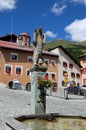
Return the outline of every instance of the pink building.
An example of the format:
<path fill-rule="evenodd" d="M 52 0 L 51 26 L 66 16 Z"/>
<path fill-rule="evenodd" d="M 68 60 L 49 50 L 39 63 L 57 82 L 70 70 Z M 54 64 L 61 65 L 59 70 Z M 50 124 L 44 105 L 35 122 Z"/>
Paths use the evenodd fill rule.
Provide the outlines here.
<path fill-rule="evenodd" d="M 86 85 L 86 54 L 84 54 L 79 57 L 80 59 L 80 63 L 82 67 L 81 70 L 82 77 L 81 81 L 82 85 Z"/>

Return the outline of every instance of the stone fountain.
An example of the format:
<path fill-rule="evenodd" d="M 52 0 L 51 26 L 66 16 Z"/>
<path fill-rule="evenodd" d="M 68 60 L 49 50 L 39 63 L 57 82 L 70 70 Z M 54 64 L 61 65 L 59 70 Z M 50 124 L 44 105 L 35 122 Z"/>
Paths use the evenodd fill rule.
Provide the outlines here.
<path fill-rule="evenodd" d="M 38 79 L 41 78 L 39 77 L 44 78 L 45 75 L 47 70 L 47 67 L 43 66 L 43 59 L 42 55 L 43 45 L 43 41 L 45 38 L 45 34 L 42 33 L 42 28 L 37 28 L 39 29 L 35 29 L 34 32 L 33 43 L 34 47 L 33 62 L 33 66 L 30 70 L 31 74 L 31 106 L 32 114 L 34 114 L 38 115 L 46 113 L 46 90 L 44 89 L 40 90 L 39 88 Z"/>

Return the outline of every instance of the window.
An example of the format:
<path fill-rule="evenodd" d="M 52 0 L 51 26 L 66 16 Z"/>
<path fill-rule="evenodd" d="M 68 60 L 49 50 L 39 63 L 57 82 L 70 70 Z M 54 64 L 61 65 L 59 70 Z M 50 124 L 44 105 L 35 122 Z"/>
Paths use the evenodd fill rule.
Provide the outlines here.
<path fill-rule="evenodd" d="M 75 73 L 73 71 L 71 74 L 72 79 L 73 78 L 75 78 Z"/>
<path fill-rule="evenodd" d="M 23 37 L 24 42 L 27 42 L 27 38 L 25 37 Z"/>
<path fill-rule="evenodd" d="M 13 61 L 18 61 L 18 54 L 15 53 L 11 53 L 11 58 L 9 58 Z"/>
<path fill-rule="evenodd" d="M 51 76 L 54 81 L 56 78 L 56 73 L 51 73 Z"/>
<path fill-rule="evenodd" d="M 86 57 L 84 55 L 81 59 L 82 63 L 86 63 Z"/>
<path fill-rule="evenodd" d="M 23 40 L 23 37 L 21 36 L 17 38 L 20 40 Z"/>
<path fill-rule="evenodd" d="M 51 60 L 51 64 L 55 67 L 55 62 L 56 64 L 55 60 Z"/>
<path fill-rule="evenodd" d="M 68 76 L 68 72 L 67 71 L 63 71 L 63 76 Z"/>
<path fill-rule="evenodd" d="M 48 80 L 49 76 L 49 75 L 48 71 L 45 75 L 44 79 L 47 80 Z"/>
<path fill-rule="evenodd" d="M 80 78 L 80 74 L 76 73 L 76 77 L 79 78 Z"/>
<path fill-rule="evenodd" d="M 27 46 L 27 43 L 25 43 L 25 46 Z"/>
<path fill-rule="evenodd" d="M 73 64 L 69 64 L 69 68 L 72 69 L 73 68 Z"/>
<path fill-rule="evenodd" d="M 30 74 L 30 70 L 28 68 L 26 71 L 26 76 L 29 76 Z"/>
<path fill-rule="evenodd" d="M 83 85 L 86 85 L 86 79 L 83 79 Z"/>
<path fill-rule="evenodd" d="M 84 68 L 81 69 L 82 74 L 84 74 Z"/>
<path fill-rule="evenodd" d="M 57 91 L 57 83 L 52 83 L 52 91 L 55 92 Z"/>
<path fill-rule="evenodd" d="M 47 66 L 49 63 L 49 59 L 44 59 L 44 62 Z"/>
<path fill-rule="evenodd" d="M 16 74 L 19 74 L 20 76 L 22 69 L 22 67 L 20 66 L 16 66 Z"/>
<path fill-rule="evenodd" d="M 10 65 L 5 65 L 5 73 L 7 74 L 11 74 L 12 72 L 12 66 Z"/>
<path fill-rule="evenodd" d="M 65 67 L 67 67 L 67 63 L 65 62 L 63 62 L 63 67 L 67 68 Z"/>
<path fill-rule="evenodd" d="M 33 57 L 29 56 L 28 57 L 28 62 L 32 62 L 31 63 L 33 62 Z"/>
<path fill-rule="evenodd" d="M 82 74 L 86 74 L 86 68 L 82 68 L 81 70 Z"/>

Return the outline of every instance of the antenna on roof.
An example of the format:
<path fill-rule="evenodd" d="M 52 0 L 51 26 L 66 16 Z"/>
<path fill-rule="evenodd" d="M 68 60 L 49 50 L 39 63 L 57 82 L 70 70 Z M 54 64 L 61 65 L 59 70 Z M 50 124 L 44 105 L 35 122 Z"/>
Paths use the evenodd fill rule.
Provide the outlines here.
<path fill-rule="evenodd" d="M 12 39 L 13 27 L 13 15 L 11 18 L 11 41 L 12 43 Z"/>

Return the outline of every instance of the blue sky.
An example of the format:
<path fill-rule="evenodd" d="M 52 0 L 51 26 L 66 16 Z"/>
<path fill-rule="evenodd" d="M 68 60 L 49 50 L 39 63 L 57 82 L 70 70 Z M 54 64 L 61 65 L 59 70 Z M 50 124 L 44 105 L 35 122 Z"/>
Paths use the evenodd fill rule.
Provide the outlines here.
<path fill-rule="evenodd" d="M 34 29 L 40 27 L 40 25 L 43 29 L 43 32 L 46 32 L 47 37 L 47 41 L 51 41 L 57 39 L 61 39 L 73 41 L 85 41 L 86 39 L 86 0 L 42 0 L 44 1 L 40 0 L 0 0 L 0 36 L 2 36 L 6 34 L 10 34 L 11 32 L 17 35 L 18 35 L 23 32 L 28 32 L 31 37 L 32 40 L 33 38 L 33 33 Z"/>

